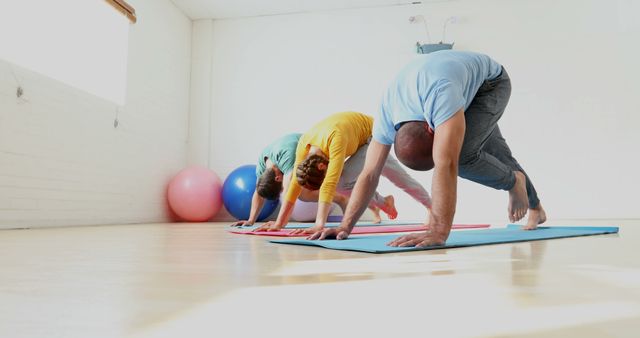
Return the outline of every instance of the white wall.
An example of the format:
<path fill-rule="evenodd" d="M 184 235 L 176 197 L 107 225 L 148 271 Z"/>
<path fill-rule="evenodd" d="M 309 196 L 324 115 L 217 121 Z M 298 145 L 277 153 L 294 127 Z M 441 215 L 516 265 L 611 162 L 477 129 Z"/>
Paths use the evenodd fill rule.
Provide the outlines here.
<path fill-rule="evenodd" d="M 168 0 L 130 0 L 139 15 L 138 23 L 130 27 L 126 103 L 121 107 L 56 81 L 0 60 L 0 228 L 151 222 L 166 221 L 165 189 L 168 179 L 186 164 L 189 102 L 191 35 L 191 21 Z M 23 99 L 16 99 L 16 84 L 12 70 L 26 91 Z M 113 128 L 116 114 L 120 122 L 118 128 Z"/>
<path fill-rule="evenodd" d="M 448 35 L 454 39 L 458 50 L 471 50 L 487 53 L 504 65 L 511 75 L 513 87 L 511 102 L 500 125 L 516 156 L 533 179 L 543 203 L 552 218 L 619 218 L 640 217 L 635 201 L 639 164 L 637 147 L 640 143 L 636 129 L 640 119 L 637 106 L 640 50 L 640 16 L 638 2 L 623 0 L 558 1 L 546 0 L 470 0 L 432 3 L 415 6 L 325 12 L 240 19 L 217 20 L 203 29 L 212 29 L 210 43 L 212 56 L 210 83 L 211 124 L 210 165 L 222 178 L 237 166 L 255 161 L 255 157 L 266 143 L 287 132 L 303 131 L 313 123 L 334 112 L 352 110 L 375 114 L 382 93 L 397 71 L 413 57 L 415 40 L 425 40 L 423 26 L 408 23 L 409 16 L 422 14 L 428 19 L 433 40 L 439 39 L 443 21 L 454 14 L 460 18 L 458 23 L 449 26 Z M 507 194 L 461 180 L 459 191 L 457 221 L 505 220 Z M 418 204 L 383 182 L 380 192 L 395 191 L 401 218 L 421 218 L 423 213 Z M 416 177 L 430 186 L 430 173 L 415 173 Z"/>
<path fill-rule="evenodd" d="M 192 47 L 191 64 L 189 138 L 188 155 L 188 164 L 193 165 L 206 166 L 210 166 L 210 141 L 211 143 L 210 123 L 212 116 L 211 97 L 212 69 L 212 54 L 213 24 L 213 20 L 198 20 L 193 22 Z"/>

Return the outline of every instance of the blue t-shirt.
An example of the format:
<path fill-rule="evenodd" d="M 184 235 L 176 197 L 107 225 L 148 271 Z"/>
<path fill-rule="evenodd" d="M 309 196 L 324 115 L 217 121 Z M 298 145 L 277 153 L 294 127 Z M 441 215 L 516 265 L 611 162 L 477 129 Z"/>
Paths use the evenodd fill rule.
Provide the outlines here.
<path fill-rule="evenodd" d="M 285 175 L 292 171 L 294 166 L 298 142 L 302 134 L 298 133 L 293 133 L 284 136 L 276 140 L 264 149 L 258 161 L 256 168 L 256 175 L 258 178 L 263 174 L 266 169 L 266 165 L 265 158 L 267 158 L 277 166 Z"/>
<path fill-rule="evenodd" d="M 485 80 L 495 79 L 501 74 L 502 66 L 487 56 L 480 53 L 445 50 L 419 56 L 405 67 L 390 86 L 383 98 L 378 117 L 374 120 L 373 139 L 382 144 L 388 145 L 393 144 L 397 128 L 402 122 L 413 121 L 426 121 L 433 130 L 453 116 L 459 110 L 468 108 L 478 90 Z"/>

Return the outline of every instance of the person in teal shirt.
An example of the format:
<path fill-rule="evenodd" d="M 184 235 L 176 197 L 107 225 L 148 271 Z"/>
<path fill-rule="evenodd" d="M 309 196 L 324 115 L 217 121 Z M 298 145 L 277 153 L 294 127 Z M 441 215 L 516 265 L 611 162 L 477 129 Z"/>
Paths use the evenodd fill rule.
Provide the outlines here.
<path fill-rule="evenodd" d="M 258 216 L 264 205 L 265 199 L 272 200 L 278 199 L 280 194 L 283 189 L 283 182 L 286 175 L 290 175 L 293 169 L 298 142 L 302 134 L 300 133 L 291 133 L 279 138 L 264 148 L 257 162 L 256 169 L 256 176 L 257 178 L 256 189 L 253 195 L 249 219 L 247 220 L 241 220 L 233 224 L 235 226 L 252 226 L 257 220 Z"/>
<path fill-rule="evenodd" d="M 290 133 L 276 140 L 265 148 L 262 152 L 256 166 L 256 177 L 260 178 L 264 182 L 269 181 L 274 181 L 278 183 L 273 187 L 264 187 L 263 183 L 263 194 L 265 198 L 272 199 L 276 199 L 278 196 L 282 187 L 283 175 L 290 173 L 293 169 L 295 158 L 295 153 L 298 142 L 302 134 L 300 133 Z"/>

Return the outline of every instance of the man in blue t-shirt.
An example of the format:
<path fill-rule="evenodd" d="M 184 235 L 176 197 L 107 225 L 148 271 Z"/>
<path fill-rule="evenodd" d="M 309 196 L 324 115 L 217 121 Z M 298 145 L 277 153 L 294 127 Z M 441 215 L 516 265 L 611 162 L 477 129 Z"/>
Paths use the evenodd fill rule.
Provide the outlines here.
<path fill-rule="evenodd" d="M 522 229 L 533 230 L 547 218 L 531 181 L 523 169 L 513 157 L 497 124 L 505 109 L 510 96 L 511 86 L 509 76 L 502 66 L 487 56 L 479 53 L 446 50 L 420 56 L 403 69 L 388 89 L 382 101 L 379 114 L 374 123 L 372 140 L 363 170 L 359 177 L 340 227 L 319 232 L 309 237 L 313 239 L 335 238 L 346 239 L 378 183 L 381 167 L 393 144 L 396 156 L 405 165 L 415 170 L 434 170 L 432 182 L 432 210 L 429 217 L 427 232 L 402 236 L 391 242 L 390 246 L 427 246 L 444 244 L 450 232 L 456 205 L 457 175 L 496 189 L 509 191 L 508 216 L 511 222 L 519 221 L 529 212 L 529 217 Z"/>

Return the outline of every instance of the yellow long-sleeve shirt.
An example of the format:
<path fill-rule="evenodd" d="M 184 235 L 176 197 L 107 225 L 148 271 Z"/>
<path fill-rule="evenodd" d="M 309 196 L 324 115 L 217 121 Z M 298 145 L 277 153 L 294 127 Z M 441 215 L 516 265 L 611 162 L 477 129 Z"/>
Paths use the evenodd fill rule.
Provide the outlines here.
<path fill-rule="evenodd" d="M 355 153 L 359 147 L 365 144 L 372 135 L 373 117 L 361 113 L 353 112 L 335 113 L 314 126 L 300 138 L 296 151 L 296 158 L 294 166 L 294 173 L 299 164 L 306 158 L 311 146 L 316 146 L 330 159 L 326 175 L 320 189 L 319 202 L 332 203 L 337 184 L 341 175 L 345 159 Z M 293 204 L 300 194 L 302 189 L 294 177 L 289 186 L 285 200 Z"/>

